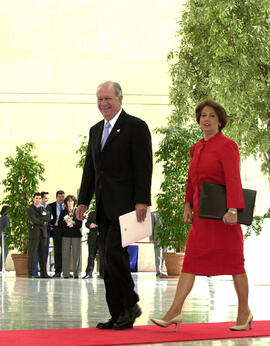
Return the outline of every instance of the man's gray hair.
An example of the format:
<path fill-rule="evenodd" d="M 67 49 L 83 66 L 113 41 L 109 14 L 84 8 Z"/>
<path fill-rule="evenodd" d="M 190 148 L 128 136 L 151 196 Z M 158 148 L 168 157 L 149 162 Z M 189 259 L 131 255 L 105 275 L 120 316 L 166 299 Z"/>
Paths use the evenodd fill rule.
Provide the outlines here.
<path fill-rule="evenodd" d="M 113 82 L 113 84 L 115 89 L 115 93 L 117 97 L 122 96 L 122 89 L 120 84 L 116 82 Z"/>
<path fill-rule="evenodd" d="M 111 81 L 107 81 L 103 83 L 102 83 L 98 86 L 97 90 L 104 85 L 109 84 L 113 85 L 115 91 L 115 95 L 118 97 L 123 95 L 121 85 L 119 83 Z"/>

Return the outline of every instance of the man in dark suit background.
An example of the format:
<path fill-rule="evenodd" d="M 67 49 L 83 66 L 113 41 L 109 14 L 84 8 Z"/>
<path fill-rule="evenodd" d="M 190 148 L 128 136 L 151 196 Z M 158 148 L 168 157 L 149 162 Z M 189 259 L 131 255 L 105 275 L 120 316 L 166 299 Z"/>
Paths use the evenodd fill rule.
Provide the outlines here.
<path fill-rule="evenodd" d="M 65 192 L 59 189 L 56 193 L 56 201 L 54 202 L 49 204 L 49 205 L 51 209 L 53 218 L 51 220 L 51 234 L 53 238 L 54 250 L 55 273 L 54 277 L 56 278 L 60 278 L 61 277 L 62 267 L 62 237 L 61 230 L 58 226 L 58 222 L 59 216 L 61 212 L 64 208 L 64 204 Z"/>
<path fill-rule="evenodd" d="M 163 270 L 164 261 L 163 252 L 166 252 L 167 250 L 166 248 L 162 248 L 158 246 L 156 239 L 157 231 L 159 226 L 160 228 L 161 224 L 161 220 L 158 211 L 153 211 L 152 213 L 151 211 L 152 230 L 152 234 L 149 238 L 149 239 L 154 245 L 155 266 L 156 270 L 156 275 L 157 277 L 161 277 L 164 275 Z"/>
<path fill-rule="evenodd" d="M 28 278 L 33 278 L 34 277 L 33 273 L 35 268 L 35 256 L 38 248 L 39 254 L 40 278 L 51 278 L 47 273 L 45 258 L 46 251 L 47 229 L 47 224 L 50 220 L 51 215 L 41 204 L 41 194 L 37 192 L 33 197 L 33 204 L 29 207 L 27 209 L 29 237 L 28 262 Z"/>
<path fill-rule="evenodd" d="M 122 101 L 123 97 L 121 87 L 118 83 L 109 81 L 100 85 L 97 90 L 97 100 L 98 108 L 105 118 L 90 129 L 89 140 L 78 201 L 77 218 L 82 220 L 86 210 L 95 192 L 96 202 L 96 213 L 104 259 L 104 280 L 106 291 L 106 298 L 111 317 L 107 322 L 97 324 L 97 328 L 104 329 L 121 329 L 132 328 L 135 321 L 141 314 L 141 310 L 137 303 L 140 299 L 134 289 L 134 283 L 130 271 L 129 256 L 126 248 L 122 248 L 119 220 L 119 216 L 135 209 L 138 222 L 143 222 L 146 216 L 147 206 L 151 204 L 152 149 L 151 142 L 151 136 L 147 125 L 143 120 L 127 114 L 122 108 Z"/>
<path fill-rule="evenodd" d="M 49 196 L 48 198 L 49 192 L 43 191 L 41 193 L 41 204 L 50 215 L 52 218 L 52 213 L 50 205 L 48 204 Z M 47 261 L 49 252 L 50 236 L 50 230 L 51 226 L 50 221 L 46 223 L 47 228 L 47 232 L 46 251 L 45 262 L 47 267 Z M 35 266 L 34 275 L 38 275 L 38 265 L 39 257 L 38 250 L 37 250 L 35 258 Z"/>
<path fill-rule="evenodd" d="M 85 273 L 84 279 L 92 278 L 93 276 L 94 262 L 98 251 L 99 255 L 99 277 L 101 278 L 105 277 L 104 276 L 103 253 L 100 244 L 100 240 L 98 226 L 96 223 L 96 212 L 94 211 L 90 211 L 85 226 L 89 229 L 88 236 L 87 245 L 88 243 L 88 261 Z"/>

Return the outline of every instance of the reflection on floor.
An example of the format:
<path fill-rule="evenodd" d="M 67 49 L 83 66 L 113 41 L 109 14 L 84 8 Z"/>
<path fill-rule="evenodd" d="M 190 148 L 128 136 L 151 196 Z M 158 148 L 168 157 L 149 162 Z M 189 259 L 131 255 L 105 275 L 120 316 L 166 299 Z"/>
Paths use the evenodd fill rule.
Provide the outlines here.
<path fill-rule="evenodd" d="M 40 329 L 94 327 L 98 321 L 106 321 L 109 317 L 104 296 L 104 284 L 102 279 L 98 279 L 96 275 L 91 279 L 84 280 L 80 279 L 38 279 L 16 278 L 14 272 L 9 272 L 0 275 L 1 287 L 1 307 L 0 330 Z M 194 288 L 184 305 L 183 316 L 184 323 L 234 321 L 237 313 L 237 301 L 231 277 L 227 276 L 218 277 L 196 277 Z M 135 273 L 133 277 L 141 300 L 140 305 L 143 311 L 142 316 L 136 320 L 136 325 L 150 324 L 150 317 L 161 317 L 168 307 L 173 297 L 177 283 L 177 279 L 162 279 L 156 278 L 155 273 Z M 269 296 L 270 288 L 270 281 L 262 283 L 250 280 L 250 304 L 255 320 L 269 320 L 270 302 Z M 241 345 L 270 345 L 270 337 L 268 338 L 220 340 L 200 342 L 170 343 L 170 345 Z"/>

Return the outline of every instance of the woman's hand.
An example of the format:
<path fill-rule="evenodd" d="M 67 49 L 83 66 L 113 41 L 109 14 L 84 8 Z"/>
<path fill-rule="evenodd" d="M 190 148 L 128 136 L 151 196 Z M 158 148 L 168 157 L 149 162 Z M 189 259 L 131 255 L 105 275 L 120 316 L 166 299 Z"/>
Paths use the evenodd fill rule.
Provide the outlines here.
<path fill-rule="evenodd" d="M 73 221 L 71 217 L 69 216 L 65 218 L 65 222 L 68 224 L 69 223 L 73 223 Z"/>
<path fill-rule="evenodd" d="M 237 224 L 237 213 L 235 214 L 230 213 L 232 212 L 227 211 L 224 215 L 222 221 L 225 223 L 223 224 L 229 225 L 233 225 Z"/>
<path fill-rule="evenodd" d="M 184 221 L 188 224 L 192 224 L 193 220 L 193 216 L 192 209 L 190 203 L 191 202 L 185 202 L 184 211 Z"/>

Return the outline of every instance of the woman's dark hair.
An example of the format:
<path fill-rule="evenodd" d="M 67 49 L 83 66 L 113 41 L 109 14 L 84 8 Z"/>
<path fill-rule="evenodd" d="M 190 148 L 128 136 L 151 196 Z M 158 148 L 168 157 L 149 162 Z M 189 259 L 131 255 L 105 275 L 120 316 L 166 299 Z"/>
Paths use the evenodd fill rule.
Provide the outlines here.
<path fill-rule="evenodd" d="M 213 108 L 215 111 L 218 117 L 220 124 L 219 131 L 220 131 L 226 126 L 227 120 L 227 115 L 225 109 L 219 104 L 213 100 L 209 99 L 206 99 L 197 105 L 195 112 L 196 114 L 196 119 L 199 125 L 202 110 L 205 106 L 209 106 Z"/>
<path fill-rule="evenodd" d="M 76 204 L 77 200 L 75 196 L 70 194 L 71 195 L 67 195 L 64 200 L 64 204 L 67 208 L 67 203 L 69 200 L 73 200 L 74 202 L 74 207 Z"/>
<path fill-rule="evenodd" d="M 10 206 L 4 205 L 1 210 L 0 214 L 2 215 L 0 216 L 3 216 L 7 214 L 7 211 L 9 207 Z"/>

